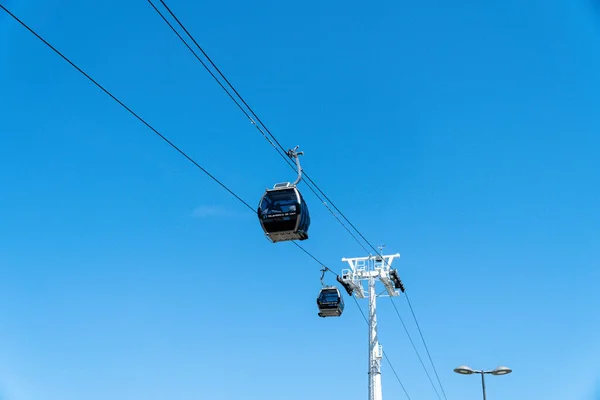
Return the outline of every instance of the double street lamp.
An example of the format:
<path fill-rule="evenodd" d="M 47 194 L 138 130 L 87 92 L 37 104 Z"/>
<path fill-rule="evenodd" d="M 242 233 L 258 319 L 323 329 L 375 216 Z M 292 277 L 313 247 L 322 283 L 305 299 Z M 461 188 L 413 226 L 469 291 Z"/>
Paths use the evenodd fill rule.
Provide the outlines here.
<path fill-rule="evenodd" d="M 486 400 L 485 381 L 484 376 L 485 374 L 500 375 L 505 375 L 511 373 L 512 369 L 502 366 L 498 367 L 493 370 L 486 371 L 480 370 L 474 370 L 467 366 L 461 366 L 454 369 L 454 372 L 464 375 L 479 374 L 481 375 L 482 383 L 483 395 L 483 399 Z"/>

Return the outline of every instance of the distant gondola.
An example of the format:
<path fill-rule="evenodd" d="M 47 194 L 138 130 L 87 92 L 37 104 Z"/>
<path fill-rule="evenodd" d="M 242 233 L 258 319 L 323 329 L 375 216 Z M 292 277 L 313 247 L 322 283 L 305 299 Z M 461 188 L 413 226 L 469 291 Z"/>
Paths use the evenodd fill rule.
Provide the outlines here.
<path fill-rule="evenodd" d="M 272 189 L 267 189 L 263 195 L 260 201 L 257 212 L 261 226 L 266 235 L 273 243 L 282 241 L 299 240 L 304 240 L 308 239 L 308 231 L 310 224 L 310 216 L 308 208 L 300 192 L 296 186 L 301 178 L 301 169 L 298 157 L 302 152 L 296 152 L 297 146 L 296 149 L 288 151 L 288 156 L 295 159 L 298 170 L 298 177 L 294 183 L 287 182 L 275 184 Z"/>
<path fill-rule="evenodd" d="M 323 318 L 328 317 L 338 317 L 342 315 L 344 308 L 344 304 L 343 299 L 339 291 L 336 287 L 332 286 L 328 286 L 321 289 L 321 290 L 317 299 L 317 303 L 319 311 L 318 315 Z"/>

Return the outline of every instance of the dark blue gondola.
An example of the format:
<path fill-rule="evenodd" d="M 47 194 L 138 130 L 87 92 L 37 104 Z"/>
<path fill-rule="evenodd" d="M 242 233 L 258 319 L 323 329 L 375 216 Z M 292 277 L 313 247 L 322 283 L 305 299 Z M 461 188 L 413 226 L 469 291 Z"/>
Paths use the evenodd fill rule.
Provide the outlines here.
<path fill-rule="evenodd" d="M 308 230 L 310 223 L 310 217 L 307 205 L 297 187 L 293 186 L 288 183 L 283 184 L 278 184 L 272 189 L 266 191 L 261 200 L 258 210 L 258 216 L 262 227 L 267 237 L 273 242 L 277 242 L 291 240 L 304 240 L 308 239 Z"/>
<path fill-rule="evenodd" d="M 328 286 L 321 289 L 321 290 L 317 299 L 317 303 L 319 310 L 318 316 L 325 318 L 326 317 L 338 317 L 342 315 L 344 308 L 344 302 L 342 297 L 339 291 L 336 287 L 332 286 Z"/>
<path fill-rule="evenodd" d="M 257 213 L 262 228 L 266 236 L 274 243 L 283 241 L 298 240 L 304 240 L 308 239 L 308 231 L 310 224 L 310 214 L 306 203 L 296 185 L 297 185 L 301 178 L 301 169 L 298 157 L 303 152 L 296 152 L 297 147 L 288 151 L 288 156 L 295 159 L 298 169 L 298 179 L 293 183 L 288 182 L 276 184 L 272 189 L 267 189 L 260 201 Z"/>

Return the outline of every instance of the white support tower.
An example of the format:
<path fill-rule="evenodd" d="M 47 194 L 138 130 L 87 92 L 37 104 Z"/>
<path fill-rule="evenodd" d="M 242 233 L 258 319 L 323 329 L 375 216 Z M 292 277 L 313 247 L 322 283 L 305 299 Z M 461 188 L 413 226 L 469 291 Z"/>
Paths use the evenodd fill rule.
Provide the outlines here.
<path fill-rule="evenodd" d="M 367 298 L 362 282 L 367 282 L 369 306 L 369 400 L 382 400 L 381 371 L 381 360 L 383 356 L 383 351 L 378 339 L 377 330 L 376 303 L 376 281 L 380 280 L 388 294 L 378 296 L 397 296 L 401 293 L 397 289 L 403 289 L 402 284 L 398 277 L 397 271 L 391 268 L 392 261 L 401 254 L 387 255 L 382 255 L 356 258 L 342 258 L 342 261 L 348 262 L 350 269 L 342 269 L 341 283 L 359 299 Z"/>

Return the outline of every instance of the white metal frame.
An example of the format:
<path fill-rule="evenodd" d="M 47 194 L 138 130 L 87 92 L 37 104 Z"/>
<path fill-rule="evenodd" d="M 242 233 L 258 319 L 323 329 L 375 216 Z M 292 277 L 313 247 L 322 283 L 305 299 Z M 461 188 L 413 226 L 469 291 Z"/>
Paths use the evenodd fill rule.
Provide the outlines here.
<path fill-rule="evenodd" d="M 372 277 L 380 280 L 383 284 L 389 296 L 397 296 L 401 293 L 395 288 L 390 276 L 391 266 L 393 260 L 400 257 L 399 253 L 391 255 L 382 255 L 354 258 L 342 258 L 342 261 L 348 262 L 350 269 L 342 269 L 342 279 L 353 289 L 357 298 L 365 299 L 367 296 L 361 282 L 367 281 Z"/>
<path fill-rule="evenodd" d="M 348 262 L 350 269 L 343 269 L 341 278 L 343 282 L 353 289 L 353 293 L 357 298 L 364 299 L 368 297 L 363 286 L 363 282 L 367 282 L 369 306 L 369 400 L 382 400 L 381 371 L 381 360 L 383 356 L 383 350 L 378 340 L 377 328 L 376 305 L 376 298 L 379 296 L 398 296 L 401 292 L 396 289 L 390 276 L 391 266 L 393 260 L 400 257 L 399 253 L 391 255 L 381 255 L 353 258 L 342 258 L 342 261 Z M 387 294 L 376 295 L 376 281 L 379 280 L 385 287 Z"/>

